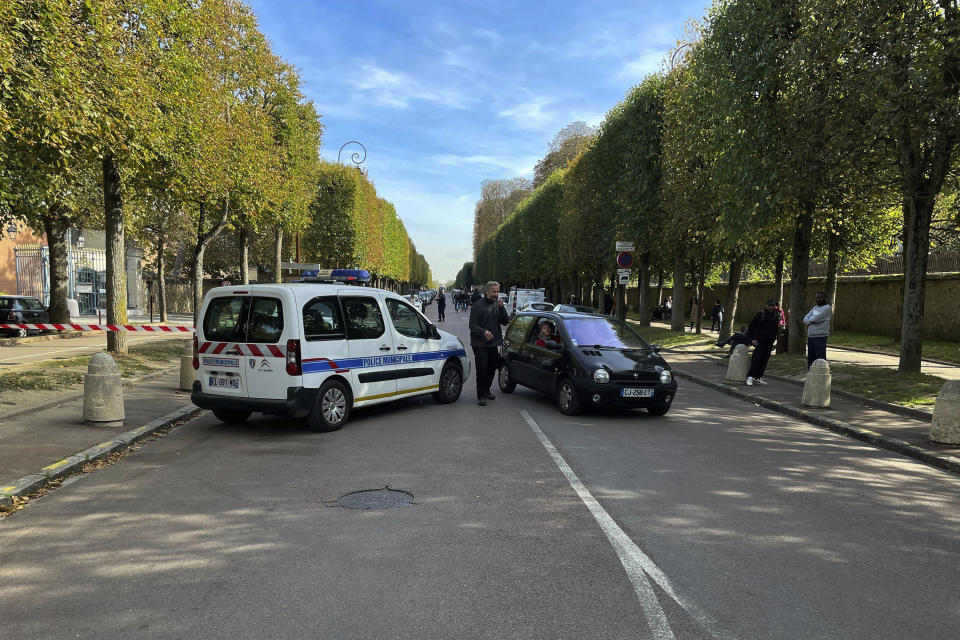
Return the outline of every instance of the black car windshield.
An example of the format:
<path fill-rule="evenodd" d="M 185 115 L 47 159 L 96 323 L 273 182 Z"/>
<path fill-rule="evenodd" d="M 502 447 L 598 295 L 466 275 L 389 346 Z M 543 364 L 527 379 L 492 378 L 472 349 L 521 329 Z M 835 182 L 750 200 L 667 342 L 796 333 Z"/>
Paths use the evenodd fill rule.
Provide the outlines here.
<path fill-rule="evenodd" d="M 589 346 L 608 347 L 622 349 L 650 349 L 650 345 L 631 328 L 627 325 L 606 317 L 566 318 L 564 324 L 574 346 Z"/>

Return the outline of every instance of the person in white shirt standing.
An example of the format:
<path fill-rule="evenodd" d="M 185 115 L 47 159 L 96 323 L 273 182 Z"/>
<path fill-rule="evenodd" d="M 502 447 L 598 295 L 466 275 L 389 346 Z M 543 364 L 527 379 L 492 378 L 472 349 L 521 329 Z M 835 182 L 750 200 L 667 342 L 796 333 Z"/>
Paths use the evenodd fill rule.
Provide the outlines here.
<path fill-rule="evenodd" d="M 816 304 L 804 317 L 803 321 L 807 328 L 807 349 L 808 370 L 814 361 L 818 359 L 826 359 L 826 351 L 827 339 L 830 333 L 830 326 L 833 313 L 832 306 L 826 302 L 825 292 L 819 290 L 816 294 Z"/>

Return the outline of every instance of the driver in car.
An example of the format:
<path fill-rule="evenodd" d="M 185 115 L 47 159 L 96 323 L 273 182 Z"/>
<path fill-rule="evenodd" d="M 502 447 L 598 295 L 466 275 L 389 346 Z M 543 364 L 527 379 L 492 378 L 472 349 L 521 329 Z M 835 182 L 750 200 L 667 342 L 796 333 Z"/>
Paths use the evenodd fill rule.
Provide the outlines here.
<path fill-rule="evenodd" d="M 554 334 L 554 325 L 550 322 L 542 322 L 539 327 L 539 333 L 535 342 L 536 347 L 537 346 L 559 351 L 561 347 L 559 340 Z"/>

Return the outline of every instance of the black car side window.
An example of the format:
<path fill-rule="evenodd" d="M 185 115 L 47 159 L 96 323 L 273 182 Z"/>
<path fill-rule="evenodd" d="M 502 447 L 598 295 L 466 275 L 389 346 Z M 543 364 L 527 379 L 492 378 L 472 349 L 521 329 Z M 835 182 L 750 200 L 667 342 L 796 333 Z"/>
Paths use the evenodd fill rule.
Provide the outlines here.
<path fill-rule="evenodd" d="M 528 331 L 533 323 L 535 318 L 532 316 L 516 316 L 507 328 L 506 337 L 509 341 L 518 342 L 523 342 Z"/>

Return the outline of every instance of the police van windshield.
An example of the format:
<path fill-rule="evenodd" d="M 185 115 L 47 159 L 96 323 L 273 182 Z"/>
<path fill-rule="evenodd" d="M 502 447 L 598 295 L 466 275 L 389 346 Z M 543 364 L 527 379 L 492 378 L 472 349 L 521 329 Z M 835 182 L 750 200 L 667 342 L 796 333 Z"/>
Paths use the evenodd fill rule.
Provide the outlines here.
<path fill-rule="evenodd" d="M 609 318 L 592 316 L 594 317 L 570 318 L 565 319 L 565 326 L 568 332 L 572 343 L 576 346 L 595 346 L 625 349 L 649 349 L 650 345 L 629 326 Z"/>

